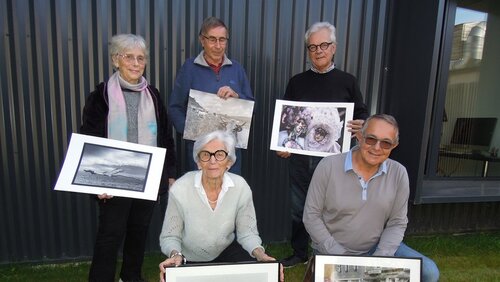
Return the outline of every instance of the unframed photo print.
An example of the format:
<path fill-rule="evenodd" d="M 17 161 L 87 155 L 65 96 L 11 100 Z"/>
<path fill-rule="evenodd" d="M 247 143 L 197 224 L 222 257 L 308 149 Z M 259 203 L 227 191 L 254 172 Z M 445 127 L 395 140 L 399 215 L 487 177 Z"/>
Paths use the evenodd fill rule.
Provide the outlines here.
<path fill-rule="evenodd" d="M 229 133 L 234 136 L 236 143 L 236 147 L 246 149 L 248 145 L 248 141 L 253 112 L 254 102 L 248 100 L 233 98 L 223 99 L 214 94 L 191 89 L 187 108 L 185 128 L 183 135 L 183 139 L 194 140 L 203 135 L 217 130 L 221 130 Z"/>

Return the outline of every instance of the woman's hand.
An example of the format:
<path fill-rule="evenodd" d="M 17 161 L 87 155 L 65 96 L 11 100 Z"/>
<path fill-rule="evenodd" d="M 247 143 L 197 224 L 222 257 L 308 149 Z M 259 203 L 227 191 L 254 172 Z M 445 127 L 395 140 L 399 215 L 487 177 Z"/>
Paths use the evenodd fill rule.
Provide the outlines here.
<path fill-rule="evenodd" d="M 184 263 L 184 257 L 179 253 L 179 255 L 174 255 L 169 258 L 165 259 L 164 261 L 159 264 L 160 272 L 160 280 L 161 282 L 165 282 L 165 268 L 167 267 L 178 266 Z M 173 255 L 174 254 L 178 253 L 177 251 L 172 251 Z"/>
<path fill-rule="evenodd" d="M 169 178 L 168 181 L 169 184 L 168 185 L 169 188 L 174 184 L 176 179 L 174 178 Z"/>
<path fill-rule="evenodd" d="M 253 256 L 260 262 L 272 261 L 276 261 L 276 259 L 266 254 L 262 248 L 260 247 L 256 247 L 252 252 Z M 279 276 L 280 282 L 283 282 L 284 280 L 284 273 L 283 266 L 280 262 L 279 267 L 280 265 L 280 272 Z"/>
<path fill-rule="evenodd" d="M 105 193 L 98 195 L 97 196 L 99 200 L 103 200 L 105 203 L 107 199 L 110 199 L 114 197 L 111 195 L 109 195 Z"/>
<path fill-rule="evenodd" d="M 224 86 L 218 89 L 217 96 L 223 99 L 226 99 L 230 97 L 237 98 L 239 98 L 239 96 L 232 88 L 228 86 Z"/>

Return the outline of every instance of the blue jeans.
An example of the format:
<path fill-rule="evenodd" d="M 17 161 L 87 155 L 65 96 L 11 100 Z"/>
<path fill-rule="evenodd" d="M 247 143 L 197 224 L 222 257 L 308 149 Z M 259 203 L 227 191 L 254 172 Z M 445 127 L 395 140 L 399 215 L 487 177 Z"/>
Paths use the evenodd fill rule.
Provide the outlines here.
<path fill-rule="evenodd" d="M 434 261 L 413 249 L 402 242 L 399 247 L 396 251 L 394 255 L 396 257 L 416 257 L 422 259 L 422 281 L 427 282 L 433 282 L 439 280 L 439 270 L 437 266 Z"/>

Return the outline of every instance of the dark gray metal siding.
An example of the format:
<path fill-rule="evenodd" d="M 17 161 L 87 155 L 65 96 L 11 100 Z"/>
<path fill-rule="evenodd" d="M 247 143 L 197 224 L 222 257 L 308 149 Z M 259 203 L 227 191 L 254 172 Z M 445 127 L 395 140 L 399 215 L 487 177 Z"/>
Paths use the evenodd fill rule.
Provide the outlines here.
<path fill-rule="evenodd" d="M 243 174 L 252 187 L 261 235 L 266 242 L 285 240 L 289 233 L 289 211 L 287 169 L 286 162 L 277 158 L 269 146 L 275 100 L 283 96 L 288 78 L 308 68 L 303 36 L 308 26 L 317 21 L 331 21 L 337 28 L 338 47 L 335 60 L 338 67 L 357 76 L 366 102 L 374 113 L 378 108 L 382 76 L 388 1 L 354 0 L 325 1 L 257 0 L 212 1 L 156 0 L 143 1 L 123 0 L 36 0 L 0 0 L 0 27 L 1 31 L 0 54 L 0 196 L 0 263 L 23 261 L 41 261 L 87 257 L 91 255 L 97 222 L 96 206 L 87 195 L 52 191 L 65 155 L 70 135 L 78 130 L 85 98 L 99 82 L 108 78 L 112 71 L 108 55 L 108 40 L 115 33 L 138 33 L 149 42 L 151 59 L 147 66 L 146 75 L 150 83 L 159 88 L 166 103 L 177 71 L 186 58 L 196 55 L 201 49 L 197 39 L 199 26 L 205 17 L 212 15 L 222 18 L 230 28 L 229 57 L 238 61 L 246 68 L 256 100 L 256 106 L 248 150 L 244 153 Z M 152 221 L 148 246 L 150 250 L 158 250 L 158 235 L 162 220 L 157 210 Z M 446 207 L 445 213 L 454 213 L 459 207 Z"/>

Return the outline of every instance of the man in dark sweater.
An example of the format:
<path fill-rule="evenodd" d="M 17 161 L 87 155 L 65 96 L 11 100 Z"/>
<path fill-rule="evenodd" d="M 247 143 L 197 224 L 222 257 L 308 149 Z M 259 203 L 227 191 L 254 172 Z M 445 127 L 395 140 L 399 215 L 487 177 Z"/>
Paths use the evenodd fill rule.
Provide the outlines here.
<path fill-rule="evenodd" d="M 319 22 L 312 25 L 305 34 L 305 40 L 311 65 L 311 69 L 296 75 L 289 80 L 283 99 L 293 101 L 316 102 L 354 102 L 354 120 L 348 121 L 347 126 L 350 132 L 356 134 L 361 128 L 368 115 L 367 108 L 363 101 L 356 78 L 352 75 L 335 68 L 333 60 L 336 49 L 336 42 L 335 27 L 327 22 Z M 302 221 L 304 206 L 308 188 L 314 171 L 321 157 L 292 154 L 288 152 L 277 152 L 278 157 L 289 158 L 289 167 L 291 202 L 292 228 L 291 243 L 294 253 L 281 261 L 285 268 L 308 261 L 308 250 L 309 236 Z"/>

